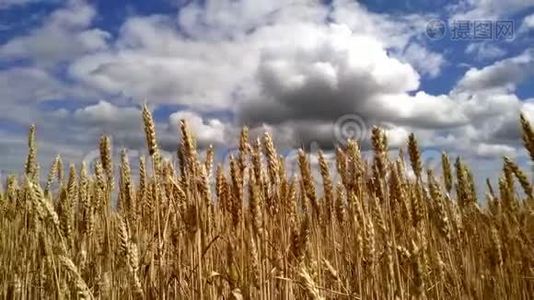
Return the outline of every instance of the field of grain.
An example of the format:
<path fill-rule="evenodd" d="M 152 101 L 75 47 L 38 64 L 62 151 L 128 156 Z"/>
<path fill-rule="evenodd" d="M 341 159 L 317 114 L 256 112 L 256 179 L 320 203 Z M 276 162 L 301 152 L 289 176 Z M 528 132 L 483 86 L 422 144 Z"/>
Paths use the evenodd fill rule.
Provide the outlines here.
<path fill-rule="evenodd" d="M 113 161 L 111 139 L 103 135 L 100 141 L 100 158 L 93 169 L 83 165 L 64 166 L 60 156 L 51 164 L 48 179 L 40 181 L 35 127 L 31 128 L 24 176 L 10 176 L 0 196 L 0 297 L 4 299 L 412 299 L 525 299 L 534 296 L 534 202 L 531 181 L 512 159 L 505 158 L 497 186 L 488 185 L 485 199 L 477 198 L 472 171 L 461 160 L 443 155 L 441 177 L 423 169 L 416 138 L 411 134 L 404 152 L 390 156 L 385 135 L 378 127 L 372 130 L 373 160 L 363 160 L 357 141 L 350 141 L 336 149 L 336 170 L 329 168 L 324 155 L 319 151 L 320 183 L 313 180 L 309 154 L 299 150 L 298 160 L 300 175 L 290 178 L 269 134 L 251 141 L 246 128 L 242 131 L 238 153 L 226 168 L 215 164 L 212 147 L 203 156 L 197 152 L 195 138 L 185 122 L 181 123 L 181 141 L 175 162 L 165 160 L 160 152 L 151 113 L 145 106 L 143 116 L 149 158 L 139 160 L 139 174 L 132 174 L 127 152 L 121 152 L 121 162 Z M 517 125 L 522 127 L 524 147 L 534 161 L 534 131 L 522 115 Z"/>

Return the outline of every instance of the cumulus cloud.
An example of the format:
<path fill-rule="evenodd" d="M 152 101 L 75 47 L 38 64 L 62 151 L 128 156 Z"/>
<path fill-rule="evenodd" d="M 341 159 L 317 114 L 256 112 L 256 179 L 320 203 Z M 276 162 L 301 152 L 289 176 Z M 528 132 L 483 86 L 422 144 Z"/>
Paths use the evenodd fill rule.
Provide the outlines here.
<path fill-rule="evenodd" d="M 288 120 L 310 119 L 319 120 L 332 120 L 348 113 L 362 113 L 370 108 L 370 99 L 376 94 L 399 94 L 416 89 L 419 84 L 419 75 L 411 66 L 388 56 L 380 43 L 371 37 L 355 35 L 345 26 L 332 26 L 324 30 L 310 28 L 305 38 L 294 40 L 291 46 L 266 49 L 262 54 L 257 76 L 261 89 L 258 96 L 242 103 L 241 119 L 246 123 L 261 122 L 278 123 Z"/>
<path fill-rule="evenodd" d="M 207 1 L 202 6 L 193 2 L 181 8 L 176 20 L 168 16 L 155 15 L 147 17 L 132 17 L 122 25 L 119 36 L 114 46 L 115 51 L 103 51 L 82 57 L 74 62 L 69 69 L 69 74 L 83 83 L 108 94 L 119 94 L 137 99 L 149 98 L 153 101 L 161 103 L 176 103 L 198 106 L 225 108 L 240 98 L 247 97 L 249 90 L 255 88 L 257 78 L 256 69 L 266 59 L 261 56 L 278 48 L 294 52 L 293 46 L 311 47 L 334 35 L 325 23 L 328 18 L 349 28 L 350 32 L 357 36 L 376 39 L 373 49 L 379 49 L 382 54 L 386 48 L 394 47 L 403 61 L 414 62 L 422 57 L 415 52 L 422 52 L 427 64 L 417 64 L 417 70 L 424 75 L 436 76 L 444 61 L 440 55 L 426 50 L 419 44 L 405 48 L 410 38 L 421 33 L 424 27 L 424 18 L 415 15 L 404 18 L 397 18 L 369 13 L 363 6 L 344 1 L 335 1 L 330 10 L 316 1 L 288 0 L 254 2 L 254 6 L 246 1 Z M 351 25 L 353 19 L 366 22 Z M 351 49 L 353 55 L 357 50 Z"/>
<path fill-rule="evenodd" d="M 534 29 L 534 13 L 525 17 L 522 22 L 518 32 L 521 33 L 527 33 Z"/>
<path fill-rule="evenodd" d="M 78 151 L 93 149 L 102 133 L 113 134 L 115 146 L 143 152 L 145 140 L 140 115 L 140 104 L 146 101 L 156 109 L 166 105 L 179 105 L 156 123 L 161 148 L 173 154 L 178 144 L 178 120 L 185 118 L 198 137 L 199 145 L 215 144 L 223 147 L 236 141 L 240 125 L 250 125 L 252 138 L 266 131 L 273 132 L 279 149 L 302 146 L 309 149 L 328 148 L 340 141 L 336 133 L 339 119 L 345 116 L 357 116 L 356 125 L 364 147 L 368 147 L 367 134 L 373 125 L 384 125 L 391 147 L 404 146 L 408 132 L 416 132 L 422 146 L 460 152 L 475 159 L 512 153 L 518 146 L 517 112 L 523 110 L 534 120 L 532 101 L 525 101 L 514 94 L 516 88 L 533 70 L 531 49 L 516 57 L 503 59 L 487 66 L 468 70 L 451 92 L 435 95 L 420 89 L 421 78 L 436 78 L 448 63 L 444 54 L 430 51 L 421 37 L 427 21 L 432 15 L 392 15 L 373 13 L 356 1 L 336 0 L 329 6 L 306 0 L 240 1 L 219 1 L 189 2 L 174 15 L 131 16 L 123 23 L 113 39 L 103 30 L 93 27 L 96 10 L 85 2 L 73 1 L 51 14 L 41 26 L 0 46 L 0 60 L 28 59 L 32 67 L 12 67 L 0 70 L 0 97 L 13 100 L 0 103 L 1 108 L 12 107 L 15 113 L 0 118 L 27 124 L 32 119 L 43 126 L 40 131 L 48 143 Z M 48 99 L 66 99 L 75 103 L 74 108 L 41 112 L 35 103 Z M 488 45 L 468 47 L 468 53 L 479 56 L 489 55 Z M 59 78 L 53 71 L 58 65 L 64 73 Z M 30 110 L 32 115 L 21 121 L 22 112 Z M 503 54 L 494 49 L 491 60 Z M 487 6 L 470 1 L 466 4 Z M 8 152 L 0 146 L 0 154 Z M 465 6 L 462 11 L 473 9 Z"/>
<path fill-rule="evenodd" d="M 392 49 L 402 50 L 412 41 L 414 37 L 421 37 L 424 33 L 428 21 L 436 17 L 432 14 L 426 15 L 415 14 L 397 15 L 393 15 L 374 13 L 366 9 L 364 5 L 356 1 L 346 0 L 334 0 L 332 3 L 332 11 L 330 16 L 335 22 L 346 25 L 353 31 L 357 33 L 375 37 L 380 40 L 384 47 Z"/>
<path fill-rule="evenodd" d="M 101 100 L 97 104 L 84 107 L 79 109 L 74 112 L 73 117 L 83 123 L 94 125 L 99 125 L 108 126 L 113 125 L 122 128 L 129 129 L 133 127 L 137 127 L 140 111 L 138 108 L 130 107 L 119 107 L 105 101 Z"/>
<path fill-rule="evenodd" d="M 169 126 L 174 129 L 177 134 L 179 131 L 179 123 L 182 119 L 186 121 L 191 131 L 195 133 L 195 136 L 200 147 L 204 147 L 209 144 L 218 145 L 224 145 L 228 139 L 227 135 L 228 125 L 225 124 L 218 119 L 214 118 L 204 118 L 200 115 L 194 112 L 188 111 L 179 111 L 171 114 L 169 117 Z M 232 132 L 234 135 L 236 132 Z"/>
<path fill-rule="evenodd" d="M 52 77 L 46 72 L 38 68 L 26 67 L 19 67 L 17 68 L 13 68 L 0 72 L 0 95 L 3 102 L 8 101 L 21 104 L 41 99 L 48 99 L 55 98 L 62 94 L 64 88 L 61 82 Z"/>
<path fill-rule="evenodd" d="M 409 63 L 417 70 L 422 74 L 427 75 L 434 77 L 438 76 L 442 68 L 446 61 L 442 54 L 436 53 L 428 50 L 424 47 L 417 43 L 411 43 L 404 49 L 400 58 L 403 59 Z"/>
<path fill-rule="evenodd" d="M 144 18 L 132 18 L 122 26 L 120 37 L 116 43 L 117 51 L 99 53 L 82 57 L 70 66 L 69 73 L 76 79 L 93 88 L 108 94 L 118 94 L 140 100 L 145 99 L 159 103 L 193 104 L 198 106 L 227 107 L 231 101 L 230 97 L 234 90 L 251 71 L 255 63 L 249 59 L 254 52 L 245 44 L 228 42 L 190 41 L 180 36 L 172 27 L 169 17 L 155 16 Z"/>
<path fill-rule="evenodd" d="M 108 33 L 99 29 L 88 29 L 96 13 L 93 7 L 82 1 L 75 1 L 70 1 L 68 5 L 53 12 L 41 27 L 35 29 L 25 36 L 16 37 L 0 47 L 0 59 L 7 60 L 7 59 L 28 58 L 38 65 L 53 66 L 58 63 L 68 61 L 73 58 L 94 51 L 106 49 L 107 45 L 106 41 L 109 37 Z"/>
<path fill-rule="evenodd" d="M 38 67 L 14 67 L 4 70 L 0 70 L 0 111 L 7 112 L 1 115 L 0 120 L 14 122 L 25 125 L 42 120 L 40 113 L 39 105 L 50 100 L 65 99 L 73 99 L 77 102 L 91 101 L 96 95 L 94 92 L 83 88 L 76 84 L 68 84 L 52 75 L 46 70 L 39 68 Z"/>
<path fill-rule="evenodd" d="M 408 139 L 410 132 L 410 131 L 403 127 L 395 126 L 388 126 L 386 125 L 384 130 L 390 147 L 403 147 Z"/>
<path fill-rule="evenodd" d="M 507 145 L 493 144 L 489 144 L 481 143 L 483 144 L 479 144 L 476 150 L 477 154 L 483 157 L 487 157 L 492 158 L 500 156 L 505 156 L 514 157 L 516 154 L 515 148 L 511 147 Z"/>
<path fill-rule="evenodd" d="M 181 8 L 178 17 L 178 22 L 184 33 L 193 37 L 212 40 L 216 40 L 241 37 L 261 27 L 267 27 L 272 25 L 285 24 L 292 24 L 303 21 L 317 23 L 323 22 L 327 18 L 328 9 L 315 0 L 258 0 L 253 2 L 245 0 L 209 0 L 202 3 L 193 1 Z"/>
<path fill-rule="evenodd" d="M 467 71 L 465 75 L 458 84 L 458 90 L 481 91 L 491 89 L 503 89 L 511 91 L 515 90 L 517 85 L 532 74 L 534 70 L 534 49 L 528 49 L 521 55 L 499 61 L 493 64 L 480 69 L 474 68 Z"/>

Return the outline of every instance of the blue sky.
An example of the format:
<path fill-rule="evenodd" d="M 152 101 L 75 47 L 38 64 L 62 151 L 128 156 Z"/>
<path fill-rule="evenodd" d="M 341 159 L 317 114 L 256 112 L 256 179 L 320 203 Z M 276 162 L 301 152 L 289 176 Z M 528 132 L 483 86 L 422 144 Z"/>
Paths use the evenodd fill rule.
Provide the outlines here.
<path fill-rule="evenodd" d="M 366 147 L 370 126 L 379 125 L 385 127 L 393 148 L 403 145 L 409 131 L 417 134 L 431 161 L 439 149 L 460 155 L 480 166 L 485 176 L 499 168 L 498 158 L 504 154 L 525 161 L 518 138 L 517 115 L 521 111 L 534 120 L 534 0 L 388 1 L 239 0 L 171 1 L 68 1 L 0 0 L 0 170 L 7 172 L 20 170 L 24 159 L 26 128 L 32 123 L 37 123 L 41 149 L 41 161 L 46 165 L 57 152 L 74 162 L 91 159 L 100 133 L 112 134 L 116 148 L 128 148 L 135 156 L 144 152 L 139 110 L 145 102 L 154 110 L 162 146 L 170 155 L 177 143 L 177 119 L 187 118 L 196 132 L 201 146 L 212 144 L 225 149 L 236 141 L 240 126 L 249 125 L 253 134 L 272 131 L 280 148 L 315 145 L 327 149 L 352 133 Z M 512 39 L 491 38 L 455 40 L 453 36 L 454 21 L 469 22 L 487 21 L 493 26 L 506 19 L 514 22 Z M 429 22 L 441 20 L 446 27 L 445 35 L 438 40 L 426 34 Z M 338 120 L 350 120 L 346 125 Z"/>

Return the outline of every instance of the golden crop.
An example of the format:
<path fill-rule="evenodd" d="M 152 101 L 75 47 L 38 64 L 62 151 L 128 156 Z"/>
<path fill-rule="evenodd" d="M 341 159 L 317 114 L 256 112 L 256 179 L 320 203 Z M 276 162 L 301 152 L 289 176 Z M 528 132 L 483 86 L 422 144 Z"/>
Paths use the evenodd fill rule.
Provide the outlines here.
<path fill-rule="evenodd" d="M 238 155 L 232 158 L 228 169 L 213 165 L 215 151 L 210 147 L 203 158 L 197 151 L 195 139 L 183 121 L 180 125 L 182 138 L 176 163 L 165 160 L 160 153 L 151 113 L 145 106 L 143 118 L 150 158 L 139 160 L 139 174 L 132 175 L 126 151 L 122 151 L 120 165 L 115 173 L 110 137 L 100 139 L 100 159 L 91 171 L 84 165 L 71 167 L 65 177 L 60 156 L 53 162 L 45 186 L 40 184 L 34 126 L 30 129 L 29 150 L 25 167 L 25 180 L 9 177 L 4 193 L 0 192 L 0 296 L 5 299 L 65 299 L 76 298 L 129 299 L 393 299 L 526 299 L 534 296 L 534 202 L 531 181 L 513 160 L 505 157 L 497 191 L 488 184 L 487 205 L 480 206 L 470 168 L 458 158 L 452 166 L 447 154 L 442 155 L 442 175 L 439 179 L 423 168 L 416 138 L 411 134 L 407 146 L 409 161 L 405 163 L 403 153 L 390 158 L 384 132 L 378 128 L 372 130 L 373 161 L 365 161 L 355 140 L 336 150 L 336 170 L 330 169 L 322 152 L 318 154 L 322 184 L 314 184 L 309 154 L 299 150 L 298 158 L 300 177 L 288 178 L 284 163 L 268 133 L 261 139 L 250 142 L 246 128 L 242 131 Z M 521 115 L 524 144 L 534 162 L 534 132 L 526 119 Z M 334 180 L 334 172 L 339 175 L 339 183 Z"/>

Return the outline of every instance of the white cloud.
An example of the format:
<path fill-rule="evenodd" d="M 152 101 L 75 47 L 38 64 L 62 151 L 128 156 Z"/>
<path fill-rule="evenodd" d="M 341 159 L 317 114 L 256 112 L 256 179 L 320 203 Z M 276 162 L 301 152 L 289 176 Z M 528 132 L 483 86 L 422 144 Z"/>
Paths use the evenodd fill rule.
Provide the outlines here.
<path fill-rule="evenodd" d="M 465 75 L 458 84 L 458 90 L 462 90 L 481 91 L 491 89 L 503 89 L 511 91 L 515 90 L 516 86 L 526 78 L 531 75 L 534 70 L 534 49 L 528 49 L 522 54 L 518 56 L 502 60 L 481 69 L 473 68 L 467 71 Z"/>
<path fill-rule="evenodd" d="M 242 93 L 254 88 L 256 71 L 264 56 L 277 49 L 286 49 L 283 51 L 294 51 L 296 45 L 304 49 L 314 47 L 314 43 L 324 43 L 324 39 L 331 38 L 333 50 L 339 45 L 344 48 L 343 41 L 334 41 L 335 35 L 342 36 L 325 26 L 323 18 L 315 15 L 321 15 L 318 5 L 312 6 L 307 1 L 271 12 L 272 7 L 266 4 L 263 11 L 255 12 L 274 23 L 254 23 L 252 31 L 247 23 L 235 22 L 232 18 L 222 17 L 229 13 L 240 14 L 246 13 L 251 7 L 235 12 L 231 10 L 220 15 L 209 9 L 198 18 L 182 20 L 182 14 L 187 14 L 189 9 L 198 10 L 196 6 L 183 9 L 179 18 L 183 30 L 192 32 L 194 39 L 186 38 L 176 30 L 172 18 L 160 16 L 130 18 L 122 27 L 115 51 L 105 51 L 80 58 L 70 66 L 70 75 L 94 88 L 110 94 L 120 93 L 127 97 L 138 99 L 148 98 L 159 103 L 177 103 L 196 106 L 227 107 L 238 98 L 243 97 Z M 384 55 L 384 42 L 371 36 L 363 26 L 354 31 L 337 29 L 337 32 L 346 31 L 345 38 L 375 40 L 372 49 L 377 49 L 377 55 Z M 421 71 L 435 76 L 444 60 L 437 54 L 425 51 L 425 57 L 432 63 L 420 66 Z M 295 13 L 298 17 L 290 18 L 285 15 L 292 11 L 292 8 L 304 6 L 310 13 Z M 390 72 L 383 66 L 377 66 L 374 72 L 382 70 L 381 78 L 387 80 Z M 359 51 L 368 55 L 372 51 L 357 50 L 360 46 L 353 44 L 349 50 L 353 56 Z M 239 3 L 229 4 L 224 2 L 223 8 L 228 9 Z M 392 64 L 388 67 L 396 67 L 395 60 L 391 60 Z M 205 36 L 200 36 L 200 30 L 204 30 Z M 352 64 L 358 61 L 353 58 Z"/>
<path fill-rule="evenodd" d="M 385 133 L 388 141 L 388 145 L 391 147 L 404 147 L 408 138 L 410 134 L 410 131 L 405 128 L 396 126 L 385 129 Z"/>
<path fill-rule="evenodd" d="M 0 93 L 3 103 L 8 102 L 21 104 L 31 102 L 35 102 L 44 99 L 55 98 L 63 94 L 63 88 L 62 84 L 43 70 L 36 68 L 21 68 L 13 68 L 0 72 Z"/>
<path fill-rule="evenodd" d="M 201 4 L 196 2 L 192 2 L 181 8 L 178 17 L 178 22 L 182 30 L 188 35 L 210 40 L 216 40 L 239 37 L 244 35 L 261 27 L 267 27 L 273 24 L 292 24 L 302 22 L 320 23 L 324 21 L 328 13 L 328 9 L 315 0 L 258 0 L 254 1 L 240 0 L 208 0 Z"/>
<path fill-rule="evenodd" d="M 354 33 L 372 36 L 381 41 L 384 47 L 400 50 L 404 49 L 414 37 L 423 35 L 428 21 L 434 18 L 434 15 L 419 15 L 415 14 L 401 15 L 393 15 L 373 13 L 367 10 L 364 5 L 356 1 L 346 0 L 333 0 L 332 7 L 331 18 L 338 23 L 347 25 Z"/>
<path fill-rule="evenodd" d="M 128 129 L 138 128 L 135 125 L 139 123 L 140 109 L 132 107 L 119 107 L 105 101 L 101 100 L 97 104 L 84 107 L 77 110 L 72 114 L 74 118 L 81 122 L 93 125 L 102 125 L 106 124 L 108 126 L 111 124 Z"/>
<path fill-rule="evenodd" d="M 220 42 L 192 41 L 183 38 L 172 27 L 171 20 L 166 17 L 156 16 L 144 18 L 131 18 L 122 27 L 120 37 L 117 42 L 117 51 L 112 52 L 108 51 L 82 57 L 72 64 L 69 72 L 73 77 L 95 89 L 111 94 L 120 93 L 126 97 L 132 97 L 140 102 L 147 98 L 154 102 L 163 103 L 178 103 L 199 106 L 228 107 L 234 90 L 251 74 L 254 67 L 254 48 L 243 41 L 239 42 L 224 41 Z"/>
<path fill-rule="evenodd" d="M 428 75 L 431 77 L 435 77 L 439 75 L 442 68 L 446 61 L 443 55 L 438 53 L 433 52 L 428 50 L 424 47 L 417 43 L 410 43 L 404 50 L 400 58 L 406 61 L 411 64 L 414 68 L 424 75 Z"/>
<path fill-rule="evenodd" d="M 44 69 L 33 67 L 14 67 L 4 70 L 0 70 L 0 111 L 9 112 L 1 115 L 0 119 L 25 124 L 25 125 L 41 120 L 39 106 L 41 103 L 52 100 L 74 99 L 73 101 L 81 103 L 92 99 L 96 96 L 94 91 L 85 89 L 74 83 L 68 84 L 57 78 Z"/>
<path fill-rule="evenodd" d="M 515 157 L 516 155 L 516 149 L 507 145 L 491 144 L 487 144 L 483 143 L 478 145 L 476 152 L 479 156 L 491 158 L 506 156 L 511 157 Z"/>
<path fill-rule="evenodd" d="M 507 54 L 506 50 L 496 45 L 485 42 L 473 42 L 475 43 L 470 43 L 467 47 L 465 51 L 468 54 L 474 55 L 475 59 L 482 61 L 494 59 L 503 57 Z"/>
<path fill-rule="evenodd" d="M 44 23 L 43 26 L 33 30 L 27 35 L 14 38 L 0 47 L 0 59 L 7 60 L 21 58 L 28 58 L 38 65 L 47 66 L 53 66 L 58 63 L 68 61 L 81 55 L 92 52 L 106 49 L 109 36 L 107 32 L 97 29 L 88 29 L 96 13 L 93 7 L 81 1 L 70 1 L 68 5 L 52 13 Z"/>
<path fill-rule="evenodd" d="M 534 13 L 529 15 L 524 18 L 520 27 L 518 33 L 527 33 L 534 29 Z"/>
<path fill-rule="evenodd" d="M 251 137 L 272 130 L 278 146 L 331 147 L 335 140 L 336 120 L 347 114 L 360 115 L 367 130 L 373 125 L 384 125 L 392 148 L 404 145 L 408 132 L 416 132 L 422 146 L 461 152 L 472 160 L 513 152 L 519 145 L 517 119 L 517 111 L 534 112 L 532 101 L 523 102 L 514 94 L 515 88 L 532 71 L 532 52 L 499 61 L 483 68 L 469 70 L 449 94 L 433 95 L 419 89 L 421 76 L 438 76 L 446 62 L 444 54 L 430 51 L 421 39 L 429 15 L 394 16 L 369 12 L 363 5 L 353 1 L 335 0 L 329 8 L 315 1 L 295 0 L 258 1 L 207 1 L 204 7 L 189 3 L 175 16 L 158 15 L 130 17 L 122 25 L 114 41 L 107 33 L 91 26 L 97 14 L 93 7 L 83 2 L 72 2 L 51 15 L 43 26 L 22 37 L 17 37 L 0 47 L 0 59 L 27 58 L 33 63 L 32 67 L 0 70 L 0 96 L 4 99 L 0 107 L 13 109 L 10 114 L 1 118 L 23 123 L 33 120 L 42 124 L 42 133 L 48 144 L 81 154 L 83 149 L 93 149 L 101 133 L 113 134 L 115 146 L 142 151 L 144 143 L 139 104 L 145 101 L 156 107 L 164 103 L 186 107 L 156 124 L 161 148 L 173 154 L 178 143 L 178 119 L 186 118 L 202 146 L 209 144 L 226 145 L 237 140 L 239 126 L 245 123 L 251 126 Z M 75 109 L 40 112 L 34 103 L 47 99 L 68 99 L 76 102 Z M 468 52 L 478 56 L 489 55 L 495 58 L 503 54 L 487 45 L 471 46 Z M 59 64 L 66 66 L 68 83 L 54 75 L 53 69 Z M 212 111 L 221 111 L 236 117 L 236 123 L 218 116 Z M 21 119 L 24 111 L 30 111 L 29 116 Z M 106 101 L 83 103 L 89 99 Z M 0 147 L 0 156 L 7 152 Z M 361 143 L 368 148 L 368 140 Z"/>
<path fill-rule="evenodd" d="M 462 0 L 458 3 L 449 6 L 449 10 L 453 13 L 453 19 L 464 20 L 496 19 L 502 17 L 507 17 L 522 10 L 534 7 L 534 3 L 530 0 L 509 0 L 505 1 L 497 0 Z"/>
<path fill-rule="evenodd" d="M 241 103 L 241 118 L 247 122 L 278 122 L 303 119 L 333 120 L 347 113 L 363 113 L 372 109 L 372 97 L 379 94 L 398 94 L 417 89 L 419 82 L 419 74 L 408 64 L 402 63 L 396 59 L 389 57 L 378 41 L 371 37 L 353 34 L 346 26 L 332 26 L 328 28 L 308 28 L 290 43 L 263 50 L 257 76 L 260 88 L 256 96 L 251 96 Z"/>
<path fill-rule="evenodd" d="M 179 132 L 179 124 L 180 120 L 185 120 L 187 123 L 191 131 L 194 132 L 200 146 L 205 146 L 209 144 L 223 145 L 228 141 L 226 135 L 227 135 L 228 125 L 215 118 L 205 119 L 199 114 L 189 111 L 181 111 L 173 113 L 169 117 L 169 126 L 175 130 L 175 134 Z M 234 132 L 234 134 L 238 131 Z"/>

